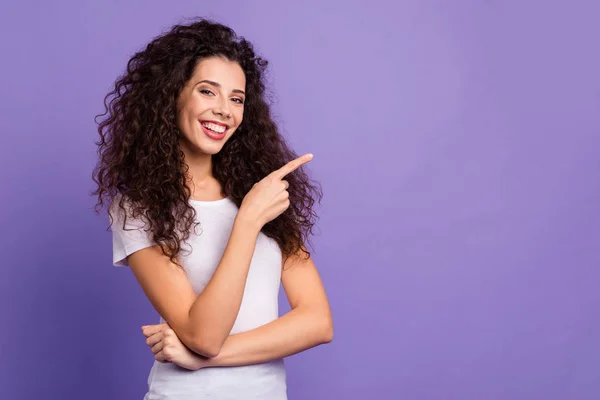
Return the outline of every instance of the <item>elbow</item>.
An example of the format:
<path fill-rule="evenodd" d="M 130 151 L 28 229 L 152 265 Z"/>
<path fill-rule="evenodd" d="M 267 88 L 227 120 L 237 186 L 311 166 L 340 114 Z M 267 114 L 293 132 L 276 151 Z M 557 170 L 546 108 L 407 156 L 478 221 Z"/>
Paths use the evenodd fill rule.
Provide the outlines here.
<path fill-rule="evenodd" d="M 330 316 L 324 319 L 321 331 L 321 340 L 322 344 L 326 344 L 331 342 L 333 339 L 334 333 L 333 322 L 331 317 Z"/>
<path fill-rule="evenodd" d="M 333 329 L 332 327 L 326 331 L 323 336 L 322 343 L 325 344 L 330 343 L 333 339 Z"/>
<path fill-rule="evenodd" d="M 202 341 L 198 340 L 194 344 L 194 352 L 204 357 L 209 358 L 215 358 L 221 352 L 221 348 L 222 344 L 213 343 L 206 341 Z"/>
<path fill-rule="evenodd" d="M 195 352 L 195 353 L 207 358 L 214 358 L 218 356 L 221 350 L 223 343 L 222 341 L 211 340 L 208 338 L 203 337 L 199 335 L 194 335 L 190 342 L 190 349 Z"/>
<path fill-rule="evenodd" d="M 221 346 L 213 345 L 207 345 L 206 343 L 202 342 L 200 343 L 195 343 L 193 348 L 192 349 L 194 352 L 204 357 L 209 358 L 214 358 L 218 356 L 220 352 L 221 348 Z"/>
<path fill-rule="evenodd" d="M 220 348 L 211 348 L 205 350 L 203 355 L 207 358 L 214 358 L 218 356 L 220 352 Z"/>

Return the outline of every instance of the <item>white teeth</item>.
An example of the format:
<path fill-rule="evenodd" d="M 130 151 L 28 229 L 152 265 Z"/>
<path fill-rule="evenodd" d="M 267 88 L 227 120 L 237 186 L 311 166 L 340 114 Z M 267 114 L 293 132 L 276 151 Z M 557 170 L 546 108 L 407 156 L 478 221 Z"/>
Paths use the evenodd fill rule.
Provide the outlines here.
<path fill-rule="evenodd" d="M 202 125 L 208 129 L 213 131 L 217 133 L 222 133 L 227 129 L 223 126 L 212 123 L 202 123 Z"/>

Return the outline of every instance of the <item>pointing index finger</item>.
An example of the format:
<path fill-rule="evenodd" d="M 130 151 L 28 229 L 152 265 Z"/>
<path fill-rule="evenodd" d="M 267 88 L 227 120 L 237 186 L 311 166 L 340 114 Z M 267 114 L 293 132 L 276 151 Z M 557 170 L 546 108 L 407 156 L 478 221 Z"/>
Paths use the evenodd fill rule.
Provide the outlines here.
<path fill-rule="evenodd" d="M 284 177 L 308 162 L 313 159 L 314 156 L 311 152 L 302 156 L 291 161 L 279 169 L 275 171 L 275 175 L 280 179 L 284 178 Z"/>

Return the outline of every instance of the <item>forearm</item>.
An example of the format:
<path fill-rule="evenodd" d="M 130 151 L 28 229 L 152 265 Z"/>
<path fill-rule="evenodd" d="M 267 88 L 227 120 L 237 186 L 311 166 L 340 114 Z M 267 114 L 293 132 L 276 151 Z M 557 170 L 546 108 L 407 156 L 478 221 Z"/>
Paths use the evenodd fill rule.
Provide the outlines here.
<path fill-rule="evenodd" d="M 190 331 L 195 343 L 199 344 L 203 354 L 217 354 L 232 328 L 240 308 L 250 265 L 260 229 L 251 224 L 236 218 L 230 237 L 220 262 L 211 279 L 204 289 L 198 296 L 190 309 L 189 314 Z"/>
<path fill-rule="evenodd" d="M 333 334 L 330 316 L 322 316 L 308 309 L 303 309 L 299 307 L 289 312 L 278 319 L 253 330 L 229 336 L 225 341 L 219 354 L 215 357 L 204 361 L 204 366 L 211 367 L 238 366 L 261 363 L 286 357 L 330 341 Z"/>

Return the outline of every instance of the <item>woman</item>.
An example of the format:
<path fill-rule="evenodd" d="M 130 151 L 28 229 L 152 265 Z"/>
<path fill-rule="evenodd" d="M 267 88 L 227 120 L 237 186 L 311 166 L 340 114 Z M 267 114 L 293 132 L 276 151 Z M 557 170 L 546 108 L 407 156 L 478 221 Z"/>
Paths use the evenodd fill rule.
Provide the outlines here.
<path fill-rule="evenodd" d="M 98 212 L 108 202 L 113 238 L 113 265 L 130 267 L 150 302 L 160 315 L 162 323 L 141 328 L 156 358 L 148 379 L 149 389 L 145 399 L 287 399 L 283 358 L 332 340 L 333 331 L 331 313 L 323 286 L 306 246 L 316 217 L 312 207 L 322 194 L 301 168 L 313 155 L 296 156 L 279 133 L 265 101 L 264 72 L 268 62 L 256 55 L 251 44 L 227 27 L 204 19 L 187 25 L 177 25 L 133 56 L 105 102 L 107 117 L 99 123 L 99 161 L 94 172 Z M 292 310 L 279 318 L 277 300 L 280 283 L 284 288 Z"/>

